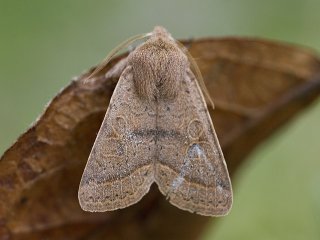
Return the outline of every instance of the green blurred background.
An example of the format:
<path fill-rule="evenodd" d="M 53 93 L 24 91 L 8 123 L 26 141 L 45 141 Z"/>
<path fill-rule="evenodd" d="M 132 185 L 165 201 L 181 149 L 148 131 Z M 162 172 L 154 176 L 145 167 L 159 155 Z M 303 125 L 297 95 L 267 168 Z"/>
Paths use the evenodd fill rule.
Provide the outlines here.
<path fill-rule="evenodd" d="M 267 1 L 247 0 L 181 1 L 132 1 L 128 0 L 114 1 L 57 0 L 53 1 L 33 0 L 24 1 L 12 0 L 0 0 L 0 153 L 10 146 L 20 134 L 26 130 L 42 111 L 48 101 L 75 76 L 97 63 L 113 48 L 130 36 L 152 30 L 154 25 L 163 25 L 177 38 L 230 35 L 243 36 L 253 36 L 284 41 L 310 47 L 319 53 L 320 45 L 320 1 L 315 0 L 287 1 L 271 0 Z M 248 161 L 233 179 L 235 196 L 233 209 L 229 216 L 219 219 L 216 225 L 205 232 L 203 239 L 320 239 L 320 143 L 319 139 L 320 131 L 320 100 L 288 126 L 274 136 L 253 153 Z"/>

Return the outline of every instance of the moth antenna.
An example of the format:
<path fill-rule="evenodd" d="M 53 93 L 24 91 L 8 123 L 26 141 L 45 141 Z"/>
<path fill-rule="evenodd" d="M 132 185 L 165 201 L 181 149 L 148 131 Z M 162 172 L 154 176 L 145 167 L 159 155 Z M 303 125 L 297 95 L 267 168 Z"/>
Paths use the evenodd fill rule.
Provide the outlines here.
<path fill-rule="evenodd" d="M 128 47 L 130 45 L 134 42 L 151 36 L 152 34 L 152 32 L 148 33 L 146 33 L 133 36 L 121 43 L 112 50 L 105 58 L 96 68 L 88 77 L 86 77 L 84 81 L 88 81 L 91 77 L 92 78 L 106 66 L 115 55 L 116 54 L 121 50 L 124 48 Z"/>
<path fill-rule="evenodd" d="M 213 110 L 215 107 L 213 101 L 206 86 L 204 82 L 203 77 L 200 70 L 198 65 L 186 47 L 180 42 L 176 40 L 177 44 L 179 45 L 181 49 L 183 49 L 187 56 L 195 72 L 196 78 L 204 94 L 205 98 L 209 103 L 209 104 Z"/>

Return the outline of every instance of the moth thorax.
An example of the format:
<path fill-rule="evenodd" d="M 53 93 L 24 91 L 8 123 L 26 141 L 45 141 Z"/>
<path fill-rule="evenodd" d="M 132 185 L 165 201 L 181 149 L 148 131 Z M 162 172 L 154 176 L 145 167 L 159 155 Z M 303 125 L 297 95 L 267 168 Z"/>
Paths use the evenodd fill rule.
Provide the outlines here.
<path fill-rule="evenodd" d="M 185 77 L 188 64 L 187 58 L 179 48 L 173 42 L 160 39 L 153 40 L 149 40 L 129 55 L 128 59 L 128 63 L 132 68 L 134 83 L 137 94 L 143 99 L 152 100 L 159 100 L 174 99 L 178 92 L 180 84 Z"/>

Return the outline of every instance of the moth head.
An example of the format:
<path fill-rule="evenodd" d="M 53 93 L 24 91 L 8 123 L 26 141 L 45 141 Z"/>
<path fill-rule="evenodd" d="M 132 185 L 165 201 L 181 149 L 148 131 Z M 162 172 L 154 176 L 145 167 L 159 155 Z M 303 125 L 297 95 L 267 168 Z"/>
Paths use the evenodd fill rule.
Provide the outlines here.
<path fill-rule="evenodd" d="M 151 35 L 151 38 L 164 38 L 168 40 L 172 40 L 173 42 L 175 41 L 173 37 L 171 35 L 164 27 L 160 26 L 155 26 L 155 27 Z"/>
<path fill-rule="evenodd" d="M 164 28 L 156 27 L 150 39 L 140 46 L 128 56 L 128 63 L 132 68 L 133 78 L 137 94 L 143 99 L 152 100 L 150 101 L 159 100 L 174 99 L 178 93 L 180 84 L 186 76 L 187 69 L 189 65 L 187 56 L 182 51 L 171 36 Z"/>

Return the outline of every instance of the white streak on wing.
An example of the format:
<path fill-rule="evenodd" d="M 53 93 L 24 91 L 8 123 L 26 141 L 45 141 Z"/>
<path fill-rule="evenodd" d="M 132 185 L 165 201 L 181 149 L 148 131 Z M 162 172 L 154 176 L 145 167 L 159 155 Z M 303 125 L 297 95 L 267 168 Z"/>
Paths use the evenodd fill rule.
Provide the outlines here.
<path fill-rule="evenodd" d="M 189 155 L 188 153 L 184 160 L 184 164 L 182 165 L 180 174 L 173 180 L 172 185 L 172 190 L 170 191 L 174 191 L 178 189 L 185 179 L 184 178 L 189 171 L 190 171 L 190 167 L 192 159 Z M 208 160 L 205 153 L 199 144 L 194 144 L 192 147 L 191 151 L 194 150 L 199 158 L 204 160 L 206 165 L 207 165 L 211 172 L 212 171 L 214 170 L 212 164 Z"/>
<path fill-rule="evenodd" d="M 176 189 L 180 187 L 180 186 L 184 180 L 184 177 L 189 169 L 189 168 L 191 161 L 189 156 L 187 155 L 184 160 L 183 162 L 184 164 L 182 166 L 181 171 L 178 177 L 175 178 L 172 183 L 172 190 L 170 191 L 175 191 Z"/>
<path fill-rule="evenodd" d="M 217 190 L 220 194 L 221 193 L 223 192 L 223 188 L 219 185 L 217 185 Z"/>
<path fill-rule="evenodd" d="M 212 165 L 208 160 L 205 153 L 204 152 L 201 147 L 197 144 L 196 143 L 194 147 L 198 155 L 199 156 L 203 159 L 204 159 L 205 162 L 208 167 L 209 167 L 210 171 L 213 171 L 214 170 Z"/>
<path fill-rule="evenodd" d="M 181 174 L 176 178 L 175 178 L 172 184 L 173 191 L 174 190 L 175 190 L 181 185 L 184 180 L 184 176 L 181 176 Z"/>

